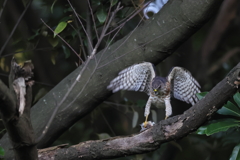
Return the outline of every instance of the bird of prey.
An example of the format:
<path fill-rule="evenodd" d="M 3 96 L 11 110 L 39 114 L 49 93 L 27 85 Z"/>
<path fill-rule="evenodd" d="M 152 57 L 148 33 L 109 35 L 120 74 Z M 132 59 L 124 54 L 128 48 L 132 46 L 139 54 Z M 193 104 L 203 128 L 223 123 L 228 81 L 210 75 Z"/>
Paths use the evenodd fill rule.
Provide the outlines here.
<path fill-rule="evenodd" d="M 116 78 L 111 81 L 107 88 L 114 93 L 120 90 L 125 90 L 145 92 L 150 96 L 146 104 L 145 109 L 144 115 L 146 118 L 144 125 L 147 125 L 147 121 L 150 110 L 151 104 L 154 104 L 157 108 L 165 107 L 166 116 L 165 119 L 167 119 L 172 113 L 172 107 L 170 101 L 170 97 L 173 97 L 177 99 L 193 105 L 198 101 L 196 94 L 200 92 L 200 86 L 198 82 L 194 79 L 189 71 L 181 67 L 173 67 L 170 71 L 167 77 L 161 77 L 156 75 L 153 64 L 148 62 L 145 62 L 133 65 L 121 71 Z"/>

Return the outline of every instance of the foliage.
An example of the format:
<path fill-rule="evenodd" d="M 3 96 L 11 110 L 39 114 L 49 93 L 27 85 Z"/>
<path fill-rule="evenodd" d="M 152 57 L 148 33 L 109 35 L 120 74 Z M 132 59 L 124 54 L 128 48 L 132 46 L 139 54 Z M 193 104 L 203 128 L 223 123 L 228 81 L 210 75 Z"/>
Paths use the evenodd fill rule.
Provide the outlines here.
<path fill-rule="evenodd" d="M 240 144 L 239 144 L 235 146 L 233 150 L 232 154 L 230 158 L 230 160 L 239 160 L 240 158 Z"/>
<path fill-rule="evenodd" d="M 240 94 L 238 91 L 233 97 L 234 100 L 237 105 L 237 106 L 233 103 L 229 101 L 220 109 L 217 112 L 218 114 L 226 116 L 224 118 L 213 120 L 208 122 L 208 124 L 200 127 L 197 131 L 196 133 L 200 135 L 205 135 L 209 136 L 214 134 L 219 133 L 226 131 L 230 129 L 233 129 L 234 132 L 238 132 L 238 130 L 240 126 L 240 118 L 239 120 L 240 114 Z M 233 143 L 238 143 L 234 148 L 230 157 L 230 160 L 238 160 L 240 157 L 239 146 L 240 148 L 240 144 L 235 138 L 235 142 Z M 203 93 L 198 94 L 198 96 L 200 99 L 204 97 L 207 93 L 207 92 Z M 230 141 L 230 139 L 225 139 L 226 141 Z M 230 135 L 222 135 L 227 137 Z M 232 118 L 227 118 L 230 116 Z M 225 142 L 223 143 L 227 143 L 229 142 Z"/>
<path fill-rule="evenodd" d="M 62 22 L 59 23 L 54 31 L 54 39 L 55 37 L 55 36 L 63 31 L 67 26 L 67 22 L 62 21 Z"/>
<path fill-rule="evenodd" d="M 0 156 L 4 156 L 5 152 L 3 148 L 0 146 Z"/>

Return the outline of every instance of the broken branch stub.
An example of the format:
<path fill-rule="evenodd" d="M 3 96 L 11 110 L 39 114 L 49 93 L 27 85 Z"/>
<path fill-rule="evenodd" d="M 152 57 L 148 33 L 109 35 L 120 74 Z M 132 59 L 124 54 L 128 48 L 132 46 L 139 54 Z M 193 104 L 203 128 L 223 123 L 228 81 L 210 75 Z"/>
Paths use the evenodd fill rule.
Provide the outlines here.
<path fill-rule="evenodd" d="M 12 83 L 17 99 L 18 109 L 20 117 L 23 113 L 25 106 L 26 101 L 25 97 L 26 93 L 26 86 L 30 86 L 31 87 L 34 83 L 33 79 L 32 81 L 33 74 L 32 69 L 33 71 L 34 67 L 31 61 L 26 61 L 22 67 L 16 63 L 15 59 L 13 57 L 11 65 L 12 68 L 11 69 L 13 76 L 12 74 L 12 79 L 13 83 Z"/>

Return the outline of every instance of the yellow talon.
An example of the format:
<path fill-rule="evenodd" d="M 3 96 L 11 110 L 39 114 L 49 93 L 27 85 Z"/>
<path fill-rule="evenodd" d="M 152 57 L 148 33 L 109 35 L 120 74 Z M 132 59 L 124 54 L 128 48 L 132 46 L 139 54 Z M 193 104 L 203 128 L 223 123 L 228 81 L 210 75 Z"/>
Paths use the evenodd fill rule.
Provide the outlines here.
<path fill-rule="evenodd" d="M 168 117 L 167 115 L 165 118 L 165 121 Z"/>
<path fill-rule="evenodd" d="M 147 125 L 148 124 L 147 119 L 148 119 L 148 115 L 147 115 L 143 126 L 144 126 L 145 129 Z"/>

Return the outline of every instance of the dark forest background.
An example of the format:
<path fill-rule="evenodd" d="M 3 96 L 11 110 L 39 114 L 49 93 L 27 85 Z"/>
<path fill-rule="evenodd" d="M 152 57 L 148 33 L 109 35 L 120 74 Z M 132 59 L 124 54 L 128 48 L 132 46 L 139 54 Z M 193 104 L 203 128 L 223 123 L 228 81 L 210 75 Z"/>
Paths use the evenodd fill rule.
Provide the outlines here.
<path fill-rule="evenodd" d="M 16 61 L 20 64 L 27 60 L 32 60 L 34 67 L 34 76 L 35 84 L 33 88 L 33 102 L 34 104 L 64 78 L 79 66 L 81 62 L 74 52 L 67 45 L 69 43 L 84 61 L 91 52 L 87 38 L 83 31 L 82 26 L 78 23 L 77 16 L 79 16 L 90 37 L 93 44 L 97 43 L 97 37 L 95 33 L 94 25 L 91 21 L 91 12 L 94 14 L 97 31 L 100 33 L 104 24 L 104 19 L 110 6 L 110 1 L 104 0 L 100 1 L 94 0 L 90 1 L 91 5 L 90 11 L 88 1 L 82 0 L 72 0 L 71 3 L 79 15 L 75 15 L 67 0 L 57 0 L 53 1 L 43 0 L 33 0 L 30 6 L 28 0 L 0 0 L 0 79 L 7 84 L 11 60 L 14 55 Z M 240 2 L 237 0 L 225 0 L 216 15 L 174 52 L 174 54 L 163 61 L 156 66 L 157 73 L 162 76 L 166 76 L 173 66 L 180 66 L 188 69 L 199 82 L 202 87 L 200 91 L 210 91 L 240 60 Z M 70 145 L 89 140 L 93 140 L 122 135 L 128 135 L 140 131 L 140 125 L 144 120 L 143 114 L 145 104 L 147 100 L 147 94 L 123 91 L 113 95 L 85 117 L 76 123 L 58 138 L 51 146 L 68 143 Z M 227 131 L 215 134 L 211 136 L 199 135 L 193 133 L 182 139 L 162 145 L 158 150 L 150 153 L 118 158 L 124 160 L 133 159 L 137 160 L 146 159 L 159 160 L 157 159 L 176 160 L 228 160 L 234 147 L 240 139 L 238 130 L 231 129 Z M 124 7 L 116 16 L 111 24 L 110 29 L 114 29 L 120 20 L 122 20 L 134 11 L 141 10 L 141 5 L 142 1 L 126 0 L 122 0 L 120 4 Z M 127 22 L 119 33 L 115 36 L 113 43 L 122 38 L 132 31 L 138 24 L 143 16 L 141 11 Z M 181 114 L 191 105 L 172 99 L 173 115 Z M 157 121 L 164 119 L 164 110 L 152 107 L 151 110 L 150 120 Z M 63 42 L 58 36 L 54 36 L 48 26 L 54 31 L 61 22 L 67 22 L 67 26 L 59 34 L 64 40 Z M 100 45 L 98 51 L 102 50 L 113 36 L 115 31 L 104 38 Z M 5 131 L 2 126 L 1 136 L 7 131 Z M 141 23 L 145 24 L 148 20 L 144 19 Z M 218 119 L 220 115 L 216 115 L 213 119 Z M 26 12 L 22 18 L 21 15 L 25 10 Z M 41 20 L 41 19 L 48 25 L 47 27 Z M 111 2 L 117 4 L 117 0 Z"/>

